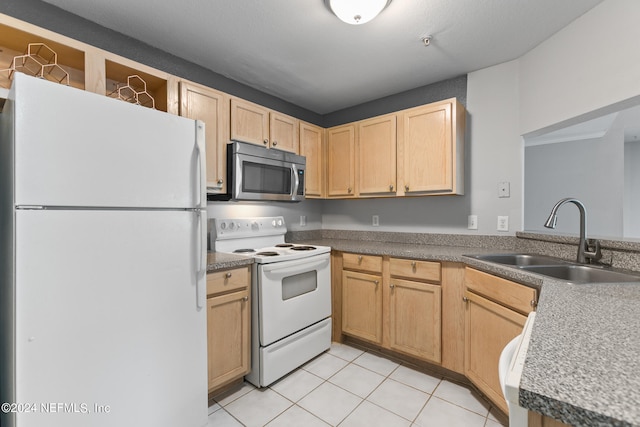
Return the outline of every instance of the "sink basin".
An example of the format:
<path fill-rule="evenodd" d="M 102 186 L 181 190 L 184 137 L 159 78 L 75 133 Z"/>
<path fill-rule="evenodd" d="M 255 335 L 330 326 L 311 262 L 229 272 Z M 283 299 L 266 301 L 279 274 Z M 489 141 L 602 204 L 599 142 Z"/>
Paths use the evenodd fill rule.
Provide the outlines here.
<path fill-rule="evenodd" d="M 567 282 L 576 284 L 593 283 L 640 282 L 640 274 L 639 276 L 609 269 L 584 265 L 572 264 L 566 264 L 564 265 L 537 265 L 521 266 L 520 269 L 531 272 L 559 279 Z"/>
<path fill-rule="evenodd" d="M 565 265 L 570 263 L 569 261 L 565 261 L 560 259 L 542 255 L 532 254 L 504 253 L 506 254 L 471 255 L 471 257 L 481 260 L 495 263 L 521 267 L 519 266 L 556 265 Z"/>

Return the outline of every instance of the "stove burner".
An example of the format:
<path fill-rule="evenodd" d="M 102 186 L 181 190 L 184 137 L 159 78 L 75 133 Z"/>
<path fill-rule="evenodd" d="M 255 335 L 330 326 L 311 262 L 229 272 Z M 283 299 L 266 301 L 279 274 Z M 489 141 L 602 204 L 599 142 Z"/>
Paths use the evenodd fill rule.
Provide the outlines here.
<path fill-rule="evenodd" d="M 304 246 L 299 246 L 291 247 L 291 250 L 299 251 L 303 251 L 316 250 L 316 247 L 310 246 L 306 246 L 302 245 Z"/>
<path fill-rule="evenodd" d="M 275 245 L 275 247 L 282 248 L 288 248 L 294 246 L 293 244 L 287 243 L 281 243 L 283 244 L 279 244 Z"/>
<path fill-rule="evenodd" d="M 267 251 L 263 252 L 260 252 L 255 255 L 262 256 L 278 256 L 279 254 L 277 252 L 273 251 Z"/>
<path fill-rule="evenodd" d="M 237 249 L 232 252 L 234 253 L 246 253 L 255 252 L 255 249 L 245 248 L 241 249 Z"/>

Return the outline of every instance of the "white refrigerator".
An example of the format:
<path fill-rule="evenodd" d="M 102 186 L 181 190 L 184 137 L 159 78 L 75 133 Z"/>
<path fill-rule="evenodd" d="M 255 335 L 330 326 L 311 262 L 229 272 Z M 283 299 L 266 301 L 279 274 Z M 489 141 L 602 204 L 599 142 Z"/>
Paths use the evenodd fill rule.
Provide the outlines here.
<path fill-rule="evenodd" d="M 204 123 L 198 122 L 16 73 L 0 119 L 0 143 L 1 333 L 1 427 L 122 427 L 201 427 L 207 425 L 206 293 L 206 204 Z"/>

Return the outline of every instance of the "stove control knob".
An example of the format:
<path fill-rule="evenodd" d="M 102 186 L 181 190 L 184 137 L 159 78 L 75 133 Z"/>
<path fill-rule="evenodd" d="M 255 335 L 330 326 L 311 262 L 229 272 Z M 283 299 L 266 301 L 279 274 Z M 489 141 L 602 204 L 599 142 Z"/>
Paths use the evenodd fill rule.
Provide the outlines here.
<path fill-rule="evenodd" d="M 283 226 L 283 222 L 282 219 L 278 219 L 277 221 L 277 225 L 278 227 L 282 227 Z"/>
<path fill-rule="evenodd" d="M 236 228 L 236 224 L 234 222 L 230 222 L 229 224 L 229 228 L 230 230 L 234 230 Z"/>
<path fill-rule="evenodd" d="M 227 226 L 226 222 L 221 222 L 220 227 L 221 230 L 225 230 L 227 227 Z"/>
<path fill-rule="evenodd" d="M 275 219 L 271 221 L 273 222 L 271 223 L 273 227 L 274 227 L 278 226 L 275 224 L 277 224 Z"/>
<path fill-rule="evenodd" d="M 259 230 L 259 226 L 258 222 L 254 221 L 251 224 L 251 229 L 255 231 L 258 231 Z"/>

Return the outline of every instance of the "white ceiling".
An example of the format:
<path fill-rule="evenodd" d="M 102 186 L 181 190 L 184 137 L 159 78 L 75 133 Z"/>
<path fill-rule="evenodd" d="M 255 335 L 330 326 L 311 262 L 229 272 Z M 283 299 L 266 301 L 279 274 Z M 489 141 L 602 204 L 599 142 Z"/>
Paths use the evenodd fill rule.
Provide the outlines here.
<path fill-rule="evenodd" d="M 603 0 L 395 0 L 374 20 L 364 25 L 354 26 L 339 21 L 325 6 L 324 0 L 43 0 L 49 3 L 250 86 L 320 114 L 324 114 L 368 101 L 447 79 L 520 57 Z M 427 35 L 434 36 L 431 45 L 426 48 L 420 39 Z"/>

